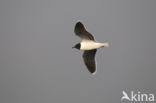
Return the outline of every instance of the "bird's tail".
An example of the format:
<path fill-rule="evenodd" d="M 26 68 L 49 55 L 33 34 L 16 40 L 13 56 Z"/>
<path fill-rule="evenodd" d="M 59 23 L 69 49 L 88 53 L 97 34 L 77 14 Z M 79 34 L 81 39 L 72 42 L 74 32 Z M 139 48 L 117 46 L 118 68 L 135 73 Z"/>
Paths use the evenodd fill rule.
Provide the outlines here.
<path fill-rule="evenodd" d="M 109 47 L 109 43 L 107 42 L 103 43 L 102 43 L 104 47 Z"/>

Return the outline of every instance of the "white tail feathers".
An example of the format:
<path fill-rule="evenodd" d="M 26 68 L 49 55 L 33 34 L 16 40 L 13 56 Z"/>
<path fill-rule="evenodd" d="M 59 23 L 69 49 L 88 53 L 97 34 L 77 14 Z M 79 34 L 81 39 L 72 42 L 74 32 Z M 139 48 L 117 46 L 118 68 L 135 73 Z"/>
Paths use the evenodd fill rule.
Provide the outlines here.
<path fill-rule="evenodd" d="M 105 47 L 109 47 L 109 43 L 108 42 L 104 42 L 106 43 L 103 43 L 104 48 Z"/>

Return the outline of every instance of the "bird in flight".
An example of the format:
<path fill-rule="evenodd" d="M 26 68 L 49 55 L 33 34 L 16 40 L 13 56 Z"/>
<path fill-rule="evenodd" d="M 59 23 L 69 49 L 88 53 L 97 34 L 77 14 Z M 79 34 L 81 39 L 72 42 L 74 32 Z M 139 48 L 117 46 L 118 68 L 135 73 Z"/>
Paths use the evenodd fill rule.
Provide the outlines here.
<path fill-rule="evenodd" d="M 107 42 L 103 43 L 96 42 L 95 38 L 92 35 L 92 34 L 87 31 L 84 26 L 81 22 L 77 22 L 75 26 L 75 30 L 74 31 L 77 37 L 78 35 L 82 40 L 81 42 L 77 44 L 73 47 L 71 48 L 75 48 L 79 50 L 83 50 L 84 51 L 83 55 L 83 59 L 86 66 L 90 73 L 94 75 L 96 72 L 96 66 L 95 55 L 98 48 L 104 48 L 109 46 L 109 44 Z"/>

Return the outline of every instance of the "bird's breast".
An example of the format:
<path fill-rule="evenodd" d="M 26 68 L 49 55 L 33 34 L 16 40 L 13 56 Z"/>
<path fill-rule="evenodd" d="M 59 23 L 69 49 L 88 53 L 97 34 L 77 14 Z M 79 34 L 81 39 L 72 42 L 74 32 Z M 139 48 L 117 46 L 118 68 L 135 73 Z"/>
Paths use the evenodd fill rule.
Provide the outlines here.
<path fill-rule="evenodd" d="M 81 48 L 79 49 L 84 50 L 89 50 L 96 49 L 101 47 L 101 43 L 99 43 L 92 41 L 83 41 L 85 42 L 81 42 Z"/>

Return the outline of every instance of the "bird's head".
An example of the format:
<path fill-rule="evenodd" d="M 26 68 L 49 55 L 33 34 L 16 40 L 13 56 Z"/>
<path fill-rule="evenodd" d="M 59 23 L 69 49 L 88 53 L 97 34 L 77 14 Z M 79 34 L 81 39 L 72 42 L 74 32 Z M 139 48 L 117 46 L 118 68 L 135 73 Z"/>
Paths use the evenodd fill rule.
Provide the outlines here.
<path fill-rule="evenodd" d="M 81 44 L 79 43 L 77 44 L 71 48 L 75 48 L 79 50 L 80 50 Z"/>

